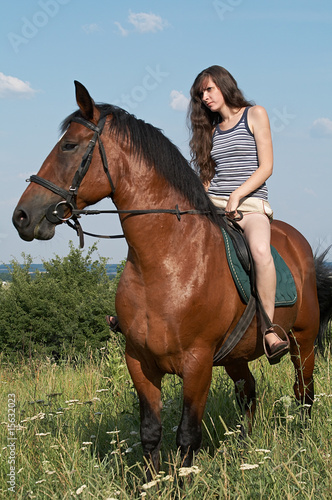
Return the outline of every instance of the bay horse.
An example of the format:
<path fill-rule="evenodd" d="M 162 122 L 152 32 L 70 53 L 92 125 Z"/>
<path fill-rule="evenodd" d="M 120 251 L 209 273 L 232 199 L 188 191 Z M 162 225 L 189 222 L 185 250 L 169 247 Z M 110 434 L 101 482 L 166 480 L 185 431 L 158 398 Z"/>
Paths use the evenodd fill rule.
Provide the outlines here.
<path fill-rule="evenodd" d="M 54 235 L 56 226 L 69 218 L 74 208 L 81 209 L 110 196 L 118 210 L 121 223 L 128 246 L 128 257 L 116 293 L 116 310 L 126 341 L 126 362 L 140 401 L 141 435 L 144 456 L 149 463 L 150 471 L 158 471 L 162 431 L 161 422 L 161 382 L 164 374 L 175 374 L 183 379 L 183 410 L 175 441 L 181 452 L 183 466 L 189 466 L 201 443 L 201 425 L 210 385 L 213 365 L 223 365 L 235 384 L 237 398 L 245 408 L 249 422 L 255 413 L 255 381 L 247 363 L 264 354 L 259 322 L 256 314 L 241 340 L 221 362 L 213 363 L 214 355 L 231 335 L 246 307 L 235 286 L 227 262 L 224 242 L 218 222 L 219 218 L 198 177 L 176 147 L 158 129 L 115 106 L 104 104 L 96 105 L 85 87 L 75 81 L 78 110 L 65 119 L 62 125 L 63 134 L 20 199 L 13 215 L 13 222 L 24 241 L 51 239 Z M 322 339 L 332 314 L 332 296 L 331 273 L 319 260 L 319 272 L 309 244 L 297 230 L 282 221 L 273 221 L 272 226 L 272 244 L 282 256 L 292 273 L 297 288 L 297 301 L 293 306 L 276 308 L 275 320 L 290 336 L 290 355 L 295 368 L 295 396 L 301 402 L 311 406 L 314 399 L 314 345 L 317 334 Z"/>

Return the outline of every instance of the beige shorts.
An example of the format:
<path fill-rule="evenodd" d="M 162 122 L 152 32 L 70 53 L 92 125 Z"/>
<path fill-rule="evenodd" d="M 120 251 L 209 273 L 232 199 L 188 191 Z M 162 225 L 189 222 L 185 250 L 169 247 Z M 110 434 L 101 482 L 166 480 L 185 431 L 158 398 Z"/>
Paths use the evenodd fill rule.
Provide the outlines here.
<path fill-rule="evenodd" d="M 248 197 L 243 200 L 238 207 L 238 210 L 242 212 L 244 216 L 249 214 L 256 213 L 262 214 L 267 216 L 272 222 L 273 218 L 273 211 L 269 203 L 262 199 L 254 197 Z M 219 208 L 225 209 L 228 201 L 228 197 L 222 197 L 211 195 L 209 196 L 214 205 Z"/>

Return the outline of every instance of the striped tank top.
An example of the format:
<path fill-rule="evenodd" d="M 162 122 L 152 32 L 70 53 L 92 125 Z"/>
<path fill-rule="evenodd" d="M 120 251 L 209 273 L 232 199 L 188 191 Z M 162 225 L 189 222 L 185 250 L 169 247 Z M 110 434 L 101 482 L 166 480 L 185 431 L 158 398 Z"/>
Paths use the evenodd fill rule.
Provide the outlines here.
<path fill-rule="evenodd" d="M 224 131 L 217 126 L 213 135 L 212 144 L 211 156 L 215 163 L 215 174 L 211 182 L 207 193 L 211 195 L 225 197 L 229 197 L 232 192 L 246 181 L 258 168 L 258 159 L 256 143 L 254 136 L 250 130 L 248 124 L 247 116 L 249 107 L 247 107 L 238 123 L 231 129 Z M 248 196 L 250 196 L 262 199 L 268 201 L 268 190 L 265 182 Z"/>

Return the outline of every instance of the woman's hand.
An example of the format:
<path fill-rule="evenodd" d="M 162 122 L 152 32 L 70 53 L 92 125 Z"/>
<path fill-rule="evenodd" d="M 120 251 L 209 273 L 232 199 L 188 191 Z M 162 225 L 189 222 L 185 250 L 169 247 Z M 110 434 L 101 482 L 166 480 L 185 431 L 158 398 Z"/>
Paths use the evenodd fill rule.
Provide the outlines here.
<path fill-rule="evenodd" d="M 237 209 L 240 203 L 240 199 L 235 190 L 230 196 L 229 198 L 226 206 L 225 209 L 226 214 L 230 217 L 236 217 L 238 216 Z"/>

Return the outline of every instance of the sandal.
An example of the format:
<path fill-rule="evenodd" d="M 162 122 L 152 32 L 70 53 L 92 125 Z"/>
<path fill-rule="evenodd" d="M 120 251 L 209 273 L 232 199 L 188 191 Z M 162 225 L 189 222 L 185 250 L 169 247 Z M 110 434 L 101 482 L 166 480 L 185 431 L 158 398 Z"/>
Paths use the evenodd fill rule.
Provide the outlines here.
<path fill-rule="evenodd" d="M 282 357 L 288 353 L 290 348 L 290 342 L 288 336 L 284 330 L 278 325 L 274 324 L 274 325 L 266 330 L 263 336 L 263 342 L 265 354 L 271 366 L 272 365 L 279 363 Z M 267 344 L 265 339 L 265 335 L 270 333 L 272 333 L 276 336 L 277 340 L 271 347 Z M 277 334 L 274 330 L 275 327 L 278 327 L 283 333 L 286 339 L 283 341 Z"/>
<path fill-rule="evenodd" d="M 115 333 L 122 333 L 117 316 L 114 316 L 106 315 L 106 321 L 109 326 L 111 331 Z"/>

